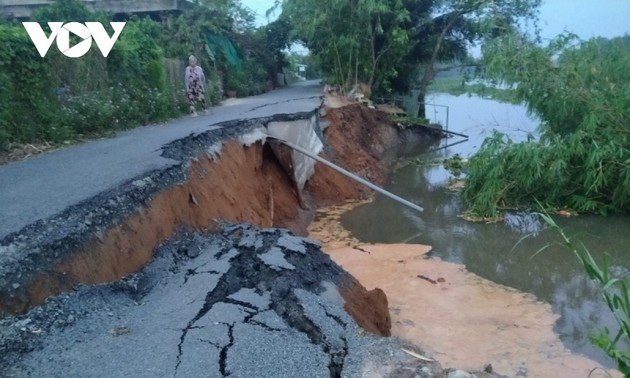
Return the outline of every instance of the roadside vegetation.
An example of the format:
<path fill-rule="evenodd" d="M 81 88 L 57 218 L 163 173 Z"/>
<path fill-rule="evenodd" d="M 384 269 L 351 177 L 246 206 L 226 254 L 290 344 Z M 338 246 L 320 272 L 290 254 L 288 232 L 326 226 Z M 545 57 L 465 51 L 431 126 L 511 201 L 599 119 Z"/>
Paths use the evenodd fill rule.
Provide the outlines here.
<path fill-rule="evenodd" d="M 40 57 L 21 23 L 16 20 L 0 20 L 0 93 L 0 155 L 6 156 L 25 147 L 35 152 L 61 144 L 73 143 L 86 138 L 108 135 L 120 130 L 162 121 L 185 114 L 188 102 L 183 92 L 183 72 L 190 54 L 197 56 L 208 80 L 206 87 L 206 102 L 217 105 L 229 90 L 240 96 L 259 94 L 277 85 L 277 76 L 293 64 L 284 51 L 287 44 L 288 29 L 280 23 L 273 23 L 265 27 L 255 28 L 253 12 L 241 6 L 239 0 L 197 0 L 183 13 L 167 15 L 169 21 L 132 15 L 116 15 L 117 21 L 125 20 L 127 24 L 107 58 L 103 58 L 95 44 L 83 58 L 71 59 L 61 54 L 53 43 L 45 58 Z M 48 21 L 102 22 L 108 28 L 113 15 L 89 12 L 81 0 L 57 0 L 35 14 L 32 19 L 44 27 Z"/>

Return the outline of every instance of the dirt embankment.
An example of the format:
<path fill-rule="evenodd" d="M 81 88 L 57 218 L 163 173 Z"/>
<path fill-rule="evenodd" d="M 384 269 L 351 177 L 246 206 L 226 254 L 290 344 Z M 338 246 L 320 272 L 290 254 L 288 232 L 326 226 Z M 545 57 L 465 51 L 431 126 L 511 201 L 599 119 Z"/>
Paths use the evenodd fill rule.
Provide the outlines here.
<path fill-rule="evenodd" d="M 370 196 L 368 190 L 329 168 L 318 164 L 303 193 L 301 204 L 295 186 L 266 142 L 262 139 L 248 146 L 237 141 L 239 136 L 263 127 L 269 119 L 249 123 L 245 125 L 227 124 L 218 133 L 189 137 L 165 148 L 165 156 L 181 160 L 182 164 L 133 181 L 116 190 L 70 209 L 56 218 L 42 221 L 6 238 L 0 245 L 8 262 L 0 275 L 0 313 L 20 313 L 52 296 L 71 289 L 79 283 L 95 284 L 114 281 L 139 270 L 152 259 L 156 247 L 183 227 L 204 231 L 215 231 L 219 220 L 250 223 L 256 227 L 285 227 L 300 235 L 304 235 L 317 207 Z M 355 105 L 329 110 L 325 118 L 330 125 L 324 132 L 328 143 L 328 158 L 376 184 L 382 184 L 387 174 L 387 165 L 383 157 L 405 138 L 388 120 L 386 114 Z M 377 334 L 388 335 L 390 323 L 386 297 L 379 288 L 368 292 L 354 279 L 346 288 L 344 295 L 348 312 L 366 329 Z M 421 139 L 430 137 L 420 134 L 414 137 Z"/>
<path fill-rule="evenodd" d="M 386 153 L 400 142 L 400 131 L 390 123 L 385 113 L 373 111 L 357 105 L 350 105 L 345 107 L 327 110 L 326 119 L 331 125 L 325 132 L 326 140 L 330 147 L 325 157 L 358 175 L 378 185 L 382 185 L 385 181 L 388 173 L 388 163 Z M 315 203 L 319 206 L 325 206 L 342 203 L 348 200 L 368 198 L 371 194 L 370 190 L 356 182 L 349 179 L 328 167 L 318 163 L 316 167 L 316 173 L 307 184 L 306 189 L 312 196 Z"/>

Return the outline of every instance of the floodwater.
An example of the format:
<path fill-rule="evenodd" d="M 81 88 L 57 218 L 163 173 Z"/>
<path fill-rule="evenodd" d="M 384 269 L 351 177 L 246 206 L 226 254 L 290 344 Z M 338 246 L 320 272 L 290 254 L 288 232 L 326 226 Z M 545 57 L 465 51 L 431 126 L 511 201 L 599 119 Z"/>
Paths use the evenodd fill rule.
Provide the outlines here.
<path fill-rule="evenodd" d="M 443 149 L 439 147 L 455 143 L 464 138 L 450 138 L 433 147 L 438 151 L 422 154 L 417 153 L 402 157 L 386 189 L 424 207 L 424 213 L 418 213 L 380 195 L 371 203 L 360 205 L 341 215 L 341 225 L 362 243 L 407 243 L 433 246 L 431 254 L 451 263 L 463 264 L 468 271 L 490 281 L 531 294 L 538 300 L 550 305 L 557 318 L 553 327 L 566 347 L 575 353 L 582 354 L 612 368 L 612 363 L 602 352 L 591 345 L 588 337 L 605 327 L 616 329 L 614 321 L 601 297 L 598 286 L 589 280 L 573 255 L 559 244 L 560 238 L 545 226 L 536 215 L 521 213 L 506 213 L 504 221 L 492 224 L 473 223 L 462 220 L 459 216 L 465 209 L 458 195 L 446 189 L 450 174 L 440 166 L 420 166 L 412 162 L 419 157 L 425 160 L 442 159 L 457 153 L 465 157 L 475 152 L 485 138 L 495 129 L 505 132 L 516 140 L 524 140 L 529 133 L 535 133 L 538 122 L 527 115 L 525 108 L 476 97 L 441 95 L 433 95 L 429 102 L 448 106 L 448 130 L 468 135 L 468 141 Z M 617 277 L 630 279 L 630 217 L 581 215 L 573 218 L 554 217 L 567 234 L 584 243 L 599 262 L 605 251 L 608 255 L 612 273 Z M 444 124 L 446 119 L 446 107 L 429 107 L 426 112 L 429 117 Z"/>

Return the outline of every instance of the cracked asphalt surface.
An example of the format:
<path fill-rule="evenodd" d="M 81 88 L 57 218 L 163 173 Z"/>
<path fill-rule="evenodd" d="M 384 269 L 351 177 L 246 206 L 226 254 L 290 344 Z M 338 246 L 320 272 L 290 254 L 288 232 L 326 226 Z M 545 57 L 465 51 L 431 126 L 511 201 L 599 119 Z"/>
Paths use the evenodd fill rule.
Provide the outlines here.
<path fill-rule="evenodd" d="M 199 134 L 219 127 L 218 123 L 240 119 L 253 119 L 283 113 L 295 113 L 312 111 L 320 106 L 322 91 L 318 82 L 307 81 L 258 96 L 224 101 L 222 105 L 211 109 L 211 114 L 194 118 L 185 117 L 161 124 L 134 129 L 120 134 L 113 138 L 104 138 L 34 157 L 28 160 L 11 163 L 0 167 L 0 239 L 38 220 L 50 217 L 77 203 L 88 199 L 109 189 L 114 188 L 135 177 L 174 165 L 176 161 L 161 156 L 162 146 L 192 134 Z"/>
<path fill-rule="evenodd" d="M 218 235 L 183 234 L 163 245 L 155 262 L 134 276 L 115 284 L 85 287 L 56 299 L 22 317 L 11 319 L 15 340 L 2 339 L 5 359 L 0 375 L 11 377 L 286 377 L 356 377 L 404 360 L 398 340 L 368 335 L 360 329 L 343 308 L 343 300 L 337 289 L 349 275 L 323 253 L 315 242 L 294 236 L 287 231 L 277 229 L 257 230 L 248 225 L 229 225 Z M 57 319 L 51 324 L 44 324 L 52 318 Z"/>

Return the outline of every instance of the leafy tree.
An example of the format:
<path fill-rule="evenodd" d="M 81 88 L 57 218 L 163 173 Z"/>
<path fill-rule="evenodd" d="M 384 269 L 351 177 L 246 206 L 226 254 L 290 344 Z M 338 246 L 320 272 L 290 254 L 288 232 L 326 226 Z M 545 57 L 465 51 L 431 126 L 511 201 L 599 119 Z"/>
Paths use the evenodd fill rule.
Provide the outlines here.
<path fill-rule="evenodd" d="M 415 32 L 411 39 L 415 44 L 415 49 L 406 57 L 406 61 L 423 66 L 419 87 L 418 101 L 421 105 L 418 111 L 418 118 L 426 118 L 426 112 L 424 104 L 428 87 L 437 74 L 436 64 L 441 61 L 460 59 L 466 56 L 466 49 L 469 44 L 478 43 L 484 44 L 488 41 L 515 30 L 523 20 L 535 19 L 541 0 L 437 0 L 432 2 L 431 16 L 427 18 L 427 9 L 420 7 L 413 8 L 419 13 L 415 18 L 417 23 L 414 27 Z"/>
<path fill-rule="evenodd" d="M 109 86 L 109 80 L 107 74 L 106 61 L 93 43 L 91 50 L 80 59 L 69 59 L 55 48 L 51 48 L 44 59 L 54 73 L 55 79 L 54 88 L 65 88 L 76 94 L 101 90 Z M 87 9 L 84 2 L 79 0 L 58 0 L 39 10 L 33 14 L 33 21 L 39 22 L 46 30 L 48 21 L 73 22 L 101 22 L 108 29 L 110 19 L 105 13 L 93 13 Z M 78 38 L 71 34 L 74 43 L 79 42 Z M 111 29 L 107 32 L 112 33 Z"/>
<path fill-rule="evenodd" d="M 398 74 L 392 81 L 392 91 L 399 93 L 409 93 L 413 88 L 421 71 L 422 62 L 430 57 L 432 49 L 431 48 L 432 42 L 429 37 L 436 33 L 429 30 L 436 26 L 432 21 L 432 12 L 436 2 L 433 0 L 422 1 L 412 0 L 405 0 L 404 5 L 409 13 L 409 18 L 404 24 L 404 28 L 408 31 L 409 39 L 409 49 L 397 68 Z M 441 55 L 440 60 L 447 59 Z M 461 54 L 465 54 L 465 49 L 463 49 Z M 448 49 L 440 50 L 443 52 Z"/>
<path fill-rule="evenodd" d="M 162 91 L 166 89 L 165 74 L 162 65 L 162 60 L 164 53 L 158 42 L 161 34 L 161 29 L 159 24 L 146 18 L 129 21 L 123 33 L 117 42 L 107 60 L 107 68 L 112 81 L 118 83 L 125 83 L 130 86 L 140 88 L 154 87 Z"/>
<path fill-rule="evenodd" d="M 541 0 L 398 0 L 394 1 L 376 0 L 326 0 L 315 2 L 307 0 L 287 0 L 282 2 L 283 12 L 280 19 L 286 19 L 294 28 L 293 37 L 303 42 L 318 60 L 329 82 L 347 88 L 358 81 L 363 81 L 374 87 L 373 92 L 409 91 L 415 81 L 415 77 L 421 74 L 419 100 L 423 104 L 427 88 L 437 73 L 435 66 L 439 62 L 465 58 L 468 44 L 490 39 L 515 29 L 521 20 L 534 17 Z M 419 115 L 424 118 L 424 106 L 420 106 Z"/>
<path fill-rule="evenodd" d="M 463 196 L 471 205 L 472 211 L 485 216 L 495 216 L 501 207 L 530 207 L 538 199 L 548 208 L 568 207 L 581 212 L 630 212 L 630 108 L 627 103 L 630 96 L 630 53 L 628 37 L 614 39 L 609 41 L 593 40 L 582 42 L 570 35 L 562 35 L 546 47 L 541 47 L 521 36 L 506 36 L 487 46 L 484 53 L 488 77 L 516 87 L 516 94 L 542 121 L 539 142 L 532 139 L 524 143 L 514 143 L 500 133 L 485 142 L 477 155 L 470 160 L 469 174 Z"/>
<path fill-rule="evenodd" d="M 388 85 L 389 80 L 397 74 L 394 68 L 406 51 L 407 47 L 408 35 L 403 26 L 409 15 L 401 0 L 388 1 L 384 0 L 327 0 L 314 2 L 307 0 L 288 0 L 283 3 L 281 19 L 285 19 L 293 25 L 293 38 L 303 42 L 319 62 L 329 82 L 347 88 L 360 80 L 371 86 Z"/>
<path fill-rule="evenodd" d="M 96 14 L 89 11 L 82 0 L 58 0 L 53 2 L 48 6 L 37 10 L 33 15 L 33 21 L 37 21 L 44 24 L 49 21 L 56 21 L 69 22 L 73 21 L 78 22 L 95 21 L 97 16 Z"/>
<path fill-rule="evenodd" d="M 227 89 L 235 89 L 240 96 L 256 94 L 266 89 L 266 84 L 269 79 L 273 79 L 286 63 L 283 59 L 282 49 L 286 46 L 286 36 L 289 31 L 283 31 L 283 23 L 277 22 L 259 31 L 254 25 L 255 15 L 251 9 L 244 7 L 239 0 L 195 0 L 196 6 L 176 18 L 165 35 L 164 44 L 167 56 L 185 58 L 191 53 L 200 58 L 207 57 L 207 59 L 200 59 L 200 63 L 206 72 L 216 75 Z M 205 37 L 206 33 L 228 38 L 235 46 L 239 53 L 239 58 L 243 60 L 243 66 L 234 67 L 220 51 L 213 51 L 210 57 L 207 51 Z"/>
<path fill-rule="evenodd" d="M 209 32 L 220 34 L 233 31 L 242 22 L 235 19 L 240 13 L 239 6 L 240 2 L 233 0 L 196 0 L 192 2 L 197 5 L 179 15 L 168 27 L 167 31 L 163 36 L 163 46 L 168 57 L 183 57 L 187 58 L 191 53 L 199 57 L 205 56 L 205 43 L 202 33 Z"/>
<path fill-rule="evenodd" d="M 277 83 L 277 73 L 281 73 L 288 64 L 284 50 L 289 47 L 290 35 L 292 28 L 291 24 L 285 19 L 278 19 L 262 28 L 259 32 L 263 32 L 265 34 L 266 42 L 266 59 L 261 60 L 265 64 L 275 87 L 281 83 Z"/>

